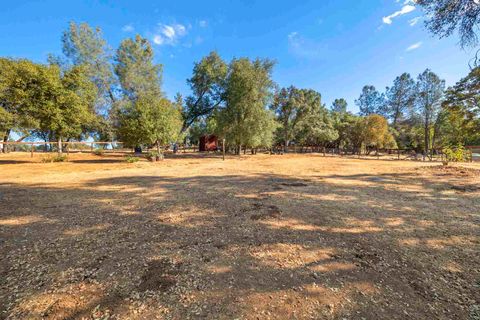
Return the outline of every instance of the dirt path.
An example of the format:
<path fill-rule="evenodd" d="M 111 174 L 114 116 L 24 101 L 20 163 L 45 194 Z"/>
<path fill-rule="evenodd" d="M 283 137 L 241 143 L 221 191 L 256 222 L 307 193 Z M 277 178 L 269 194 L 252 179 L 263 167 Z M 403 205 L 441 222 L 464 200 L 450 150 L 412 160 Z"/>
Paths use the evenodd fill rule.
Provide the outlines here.
<path fill-rule="evenodd" d="M 221 161 L 219 157 L 182 154 L 158 164 L 143 162 L 127 165 L 120 156 L 71 155 L 69 163 L 43 164 L 38 154 L 32 161 L 27 154 L 0 155 L 0 318 L 17 319 L 105 319 L 109 315 L 115 319 L 469 319 L 480 315 L 480 245 L 480 165 L 443 168 L 437 164 L 333 158 L 315 155 L 249 156 Z"/>

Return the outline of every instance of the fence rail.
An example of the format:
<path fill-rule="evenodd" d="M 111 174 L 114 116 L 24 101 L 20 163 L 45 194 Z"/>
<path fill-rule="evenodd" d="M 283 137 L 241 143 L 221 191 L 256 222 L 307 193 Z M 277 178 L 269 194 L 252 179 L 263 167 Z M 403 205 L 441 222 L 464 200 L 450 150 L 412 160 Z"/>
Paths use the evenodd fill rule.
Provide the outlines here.
<path fill-rule="evenodd" d="M 283 153 L 319 153 L 325 156 L 329 155 L 367 157 L 375 157 L 379 158 L 389 155 L 392 159 L 403 160 L 444 160 L 444 155 L 442 149 L 434 149 L 428 155 L 413 149 L 367 149 L 367 154 L 358 154 L 359 150 L 316 146 L 307 146 L 291 145 L 286 148 L 280 145 L 270 148 L 259 148 L 251 149 L 252 153 L 256 152 Z M 132 153 L 134 149 L 123 147 L 124 143 L 119 141 L 67 141 L 62 143 L 65 148 L 65 153 L 74 152 L 94 152 L 101 147 L 101 152 L 125 152 Z M 30 151 L 33 158 L 34 152 L 51 152 L 56 150 L 58 141 L 49 141 L 21 142 L 9 141 L 7 142 L 0 142 L 0 147 L 7 146 L 7 151 L 7 152 L 16 151 Z M 480 146 L 466 146 L 468 153 L 468 161 L 480 161 Z M 196 152 L 199 150 L 197 145 L 182 145 L 178 145 L 177 152 L 181 153 Z M 170 145 L 166 145 L 162 148 L 169 151 Z M 104 148 L 111 145 L 111 149 Z M 153 149 L 144 148 L 148 151 Z M 245 154 L 248 149 L 244 149 Z M 8 146 L 14 147 L 9 149 Z M 43 149 L 38 147 L 44 146 Z"/>

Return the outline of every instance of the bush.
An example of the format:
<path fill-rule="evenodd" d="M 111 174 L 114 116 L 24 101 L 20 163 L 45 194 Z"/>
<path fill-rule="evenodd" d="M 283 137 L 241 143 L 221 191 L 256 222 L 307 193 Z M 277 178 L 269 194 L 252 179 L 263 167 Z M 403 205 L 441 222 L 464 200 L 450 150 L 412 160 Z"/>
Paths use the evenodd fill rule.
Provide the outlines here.
<path fill-rule="evenodd" d="M 68 161 L 68 157 L 65 155 L 59 155 L 53 156 L 49 155 L 49 156 L 42 158 L 42 162 L 45 163 L 63 162 L 64 162 Z"/>
<path fill-rule="evenodd" d="M 159 153 L 156 151 L 151 151 L 146 154 L 146 158 L 150 161 L 156 161 L 163 160 L 163 154 Z"/>
<path fill-rule="evenodd" d="M 93 151 L 94 155 L 101 156 L 105 153 L 104 152 L 102 149 L 98 149 L 98 148 Z"/>
<path fill-rule="evenodd" d="M 466 150 L 462 145 L 458 145 L 457 147 L 452 147 L 448 146 L 443 148 L 444 159 L 443 162 L 444 165 L 448 165 L 449 162 L 460 162 L 467 161 L 468 159 L 468 154 Z"/>
<path fill-rule="evenodd" d="M 135 163 L 139 161 L 140 159 L 138 157 L 130 156 L 126 156 L 125 161 L 128 163 Z"/>

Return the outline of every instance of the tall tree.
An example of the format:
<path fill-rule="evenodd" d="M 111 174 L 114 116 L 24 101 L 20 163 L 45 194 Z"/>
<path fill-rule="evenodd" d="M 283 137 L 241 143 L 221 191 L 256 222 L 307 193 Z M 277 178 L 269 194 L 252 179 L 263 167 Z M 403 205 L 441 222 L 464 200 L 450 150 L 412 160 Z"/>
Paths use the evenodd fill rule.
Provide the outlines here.
<path fill-rule="evenodd" d="M 372 114 L 384 114 L 385 98 L 384 94 L 379 93 L 374 86 L 370 85 L 363 86 L 362 92 L 358 99 L 354 101 L 360 110 L 360 114 L 364 116 Z"/>
<path fill-rule="evenodd" d="M 427 19 L 426 24 L 429 30 L 434 34 L 440 37 L 447 37 L 452 35 L 457 29 L 460 37 L 460 45 L 463 47 L 478 45 L 478 37 L 476 33 L 478 29 L 478 25 L 480 21 L 480 6 L 478 0 L 416 0 L 416 3 L 422 7 L 426 12 Z"/>
<path fill-rule="evenodd" d="M 334 112 L 340 113 L 344 113 L 348 110 L 347 109 L 348 104 L 346 100 L 342 98 L 338 99 L 335 99 L 333 103 L 332 104 L 331 110 Z"/>
<path fill-rule="evenodd" d="M 386 102 L 386 114 L 387 118 L 391 120 L 394 128 L 397 128 L 398 121 L 403 119 L 406 112 L 412 109 L 415 98 L 415 82 L 408 73 L 404 73 L 395 79 L 392 87 L 387 87 L 386 92 L 387 101 Z"/>
<path fill-rule="evenodd" d="M 417 77 L 416 92 L 416 98 L 415 103 L 417 112 L 419 113 L 423 121 L 424 137 L 424 150 L 426 155 L 428 155 L 430 149 L 434 147 L 437 122 L 445 87 L 445 81 L 440 79 L 437 75 L 428 69 Z"/>
<path fill-rule="evenodd" d="M 182 131 L 184 131 L 198 119 L 204 117 L 211 115 L 214 110 L 224 102 L 225 81 L 227 74 L 228 66 L 221 58 L 217 52 L 213 51 L 194 65 L 192 77 L 187 80 L 193 95 L 187 97 L 185 101 L 184 114 L 184 121 Z"/>
<path fill-rule="evenodd" d="M 161 88 L 162 70 L 162 65 L 153 63 L 154 53 L 150 43 L 147 39 L 143 38 L 137 34 L 134 39 L 129 38 L 122 41 L 115 55 L 115 72 L 118 77 L 124 96 L 133 101 L 142 95 L 162 96 Z"/>
<path fill-rule="evenodd" d="M 62 50 L 64 55 L 67 59 L 69 65 L 79 66 L 83 66 L 87 75 L 96 86 L 98 94 L 96 105 L 103 110 L 100 112 L 105 113 L 106 109 L 116 100 L 114 89 L 116 82 L 113 74 L 111 60 L 111 50 L 103 37 L 101 29 L 97 27 L 93 28 L 86 23 L 80 23 L 70 22 L 68 29 L 62 33 Z M 62 65 L 61 58 L 58 64 Z"/>
<path fill-rule="evenodd" d="M 256 147 L 262 145 L 268 145 L 272 141 L 265 141 L 266 138 L 273 138 L 273 133 L 275 125 L 273 116 L 266 108 L 271 97 L 271 91 L 273 84 L 271 78 L 271 74 L 274 63 L 269 60 L 263 60 L 257 59 L 253 61 L 246 58 L 235 59 L 230 63 L 225 88 L 225 99 L 226 105 L 220 112 L 218 122 L 218 130 L 222 136 L 226 138 L 228 143 L 236 148 L 237 155 L 243 146 L 247 146 Z"/>
<path fill-rule="evenodd" d="M 308 110 L 315 101 L 315 97 L 306 90 L 296 88 L 292 86 L 288 88 L 283 88 L 274 95 L 273 103 L 270 108 L 275 114 L 280 125 L 279 129 L 282 137 L 285 153 L 288 149 L 289 142 L 294 139 L 298 123 L 300 122 L 307 113 Z"/>
<path fill-rule="evenodd" d="M 181 112 L 179 104 L 181 104 L 181 97 L 177 96 L 176 102 L 172 103 L 164 97 L 161 88 L 162 66 L 154 63 L 154 54 L 150 42 L 138 35 L 133 39 L 126 39 L 120 44 L 115 57 L 116 64 L 115 70 L 122 88 L 123 97 L 115 107 L 115 123 L 117 135 L 125 142 L 127 146 L 152 145 L 156 146 L 158 154 L 163 158 L 161 146 L 167 143 L 176 141 L 181 127 Z"/>

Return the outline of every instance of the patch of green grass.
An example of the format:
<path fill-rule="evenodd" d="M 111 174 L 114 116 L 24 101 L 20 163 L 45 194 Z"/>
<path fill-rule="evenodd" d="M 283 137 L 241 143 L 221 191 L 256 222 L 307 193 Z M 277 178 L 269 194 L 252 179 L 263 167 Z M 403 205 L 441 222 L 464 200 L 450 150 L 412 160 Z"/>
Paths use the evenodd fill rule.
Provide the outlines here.
<path fill-rule="evenodd" d="M 129 163 L 135 163 L 139 161 L 140 159 L 138 157 L 130 156 L 126 156 L 125 159 L 126 162 Z"/>
<path fill-rule="evenodd" d="M 65 155 L 60 155 L 52 156 L 50 155 L 43 158 L 42 157 L 42 162 L 45 163 L 51 163 L 62 162 L 66 162 L 68 161 L 68 157 Z"/>

